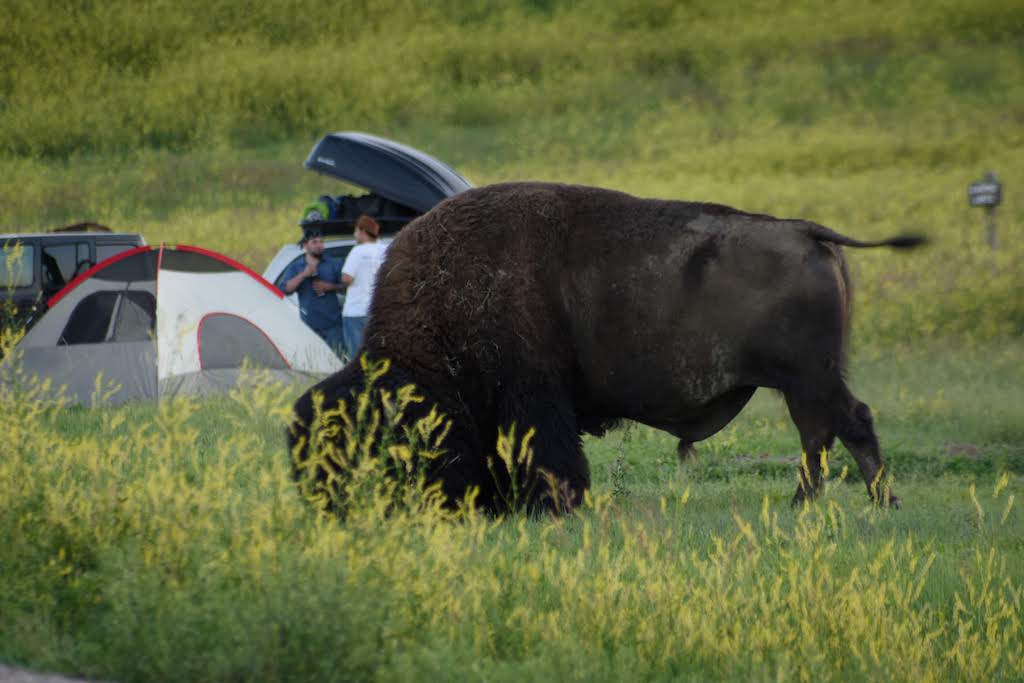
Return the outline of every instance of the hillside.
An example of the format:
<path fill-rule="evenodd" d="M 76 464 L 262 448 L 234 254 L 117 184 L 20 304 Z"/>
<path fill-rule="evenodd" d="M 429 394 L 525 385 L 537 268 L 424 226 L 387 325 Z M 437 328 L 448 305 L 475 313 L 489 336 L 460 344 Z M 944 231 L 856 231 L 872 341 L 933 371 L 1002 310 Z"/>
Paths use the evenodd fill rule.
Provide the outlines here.
<path fill-rule="evenodd" d="M 38 229 L 86 217 L 145 233 L 149 241 L 195 242 L 223 250 L 261 269 L 280 243 L 294 238 L 296 214 L 310 197 L 344 188 L 302 170 L 301 162 L 313 141 L 328 130 L 359 129 L 398 139 L 440 156 L 477 184 L 526 177 L 603 185 L 643 195 L 727 202 L 754 211 L 813 219 L 855 236 L 878 237 L 902 231 L 926 232 L 934 239 L 932 249 L 909 257 L 867 252 L 851 257 L 860 292 L 859 330 L 872 338 L 906 341 L 922 333 L 987 339 L 1024 332 L 1019 267 L 1024 206 L 1014 191 L 1024 176 L 1024 8 L 1006 1 L 852 3 L 732 3 L 608 2 L 583 6 L 554 0 L 513 3 L 499 9 L 470 8 L 460 3 L 330 3 L 305 0 L 263 3 L 37 3 L 15 0 L 0 27 L 0 224 Z M 1003 249 L 993 257 L 985 248 L 982 213 L 966 206 L 966 185 L 987 170 L 997 171 L 1007 188 L 997 217 Z"/>

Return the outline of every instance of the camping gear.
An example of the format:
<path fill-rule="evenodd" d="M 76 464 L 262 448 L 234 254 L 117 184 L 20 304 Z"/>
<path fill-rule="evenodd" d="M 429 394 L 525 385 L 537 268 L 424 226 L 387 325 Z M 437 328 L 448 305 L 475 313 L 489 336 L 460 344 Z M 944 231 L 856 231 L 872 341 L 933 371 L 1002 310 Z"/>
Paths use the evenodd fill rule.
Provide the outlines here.
<path fill-rule="evenodd" d="M 379 221 L 383 233 L 393 233 L 418 216 L 428 211 L 440 201 L 471 188 L 471 184 L 448 165 L 423 152 L 390 140 L 359 132 L 339 132 L 326 135 L 316 143 L 305 162 L 306 168 L 369 190 L 369 194 L 358 196 L 321 197 L 303 212 L 300 225 L 310 224 L 311 213 L 321 216 L 318 222 L 326 235 L 350 234 L 354 220 L 364 213 Z"/>
<path fill-rule="evenodd" d="M 321 195 L 316 202 L 310 204 L 304 210 L 298 225 L 304 227 L 337 220 L 339 216 L 338 209 L 338 202 L 332 197 L 328 195 Z"/>
<path fill-rule="evenodd" d="M 19 381 L 15 370 L 20 363 L 20 377 L 51 378 L 55 392 L 63 384 L 71 402 L 89 403 L 96 392 L 96 376 L 101 374 L 103 383 L 120 385 L 106 400 L 111 403 L 182 396 L 201 396 L 224 392 L 236 386 L 244 367 L 262 371 L 272 380 L 308 382 L 341 369 L 341 363 L 319 336 L 296 319 L 282 292 L 254 272 L 221 254 L 191 246 L 137 248 L 110 257 L 75 279 L 49 300 L 49 310 L 18 344 L 1 377 L 6 385 Z"/>

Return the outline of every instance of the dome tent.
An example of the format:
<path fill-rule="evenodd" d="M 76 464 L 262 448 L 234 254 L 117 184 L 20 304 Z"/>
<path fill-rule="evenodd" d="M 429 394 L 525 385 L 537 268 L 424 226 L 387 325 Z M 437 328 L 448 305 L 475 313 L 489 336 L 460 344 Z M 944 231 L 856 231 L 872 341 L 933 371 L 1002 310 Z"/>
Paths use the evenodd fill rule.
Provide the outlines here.
<path fill-rule="evenodd" d="M 49 310 L 21 340 L 12 355 L 20 369 L 19 375 L 51 380 L 54 396 L 63 385 L 71 402 L 88 403 L 95 393 L 97 376 L 119 388 L 106 399 L 109 403 L 222 393 L 236 385 L 243 368 L 261 369 L 273 380 L 290 381 L 315 379 L 339 370 L 342 365 L 320 337 L 297 321 L 280 291 L 257 274 L 221 254 L 191 246 L 136 248 L 110 257 L 74 279 L 49 301 Z M 3 374 L 3 381 L 10 385 L 15 379 L 10 367 Z"/>

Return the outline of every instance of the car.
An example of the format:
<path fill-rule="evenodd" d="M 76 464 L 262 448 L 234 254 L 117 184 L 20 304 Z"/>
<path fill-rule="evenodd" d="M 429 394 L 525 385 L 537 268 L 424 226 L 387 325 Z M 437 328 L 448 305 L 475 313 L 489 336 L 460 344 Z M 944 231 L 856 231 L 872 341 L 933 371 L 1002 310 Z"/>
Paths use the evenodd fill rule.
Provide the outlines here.
<path fill-rule="evenodd" d="M 327 134 L 314 145 L 304 164 L 306 168 L 365 189 L 367 193 L 359 195 L 321 196 L 316 204 L 306 210 L 299 224 L 303 229 L 310 226 L 319 228 L 324 236 L 326 257 L 343 261 L 356 242 L 352 234 L 355 220 L 364 213 L 372 216 L 381 226 L 381 242 L 389 242 L 407 224 L 430 209 L 440 201 L 471 188 L 472 184 L 443 162 L 423 152 L 391 140 L 360 132 L 349 131 Z M 284 286 L 283 275 L 289 265 L 303 256 L 303 249 L 296 244 L 302 231 L 297 231 L 295 241 L 281 247 L 263 272 L 263 277 L 278 287 Z M 288 297 L 298 311 L 297 296 L 293 294 Z M 339 298 L 343 304 L 344 294 L 338 293 Z"/>
<path fill-rule="evenodd" d="M 44 233 L 22 232 L 0 233 L 0 326 L 31 327 L 46 309 L 49 300 L 69 283 L 100 262 L 122 252 L 147 245 L 141 233 L 112 232 L 104 226 L 93 223 L 81 223 Z"/>

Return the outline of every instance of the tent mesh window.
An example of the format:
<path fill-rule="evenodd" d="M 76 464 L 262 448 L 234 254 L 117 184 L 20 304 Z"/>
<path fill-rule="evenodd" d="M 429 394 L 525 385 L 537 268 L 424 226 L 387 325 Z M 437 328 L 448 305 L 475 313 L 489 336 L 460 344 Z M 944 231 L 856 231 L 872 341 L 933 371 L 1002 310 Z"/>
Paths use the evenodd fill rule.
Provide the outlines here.
<path fill-rule="evenodd" d="M 155 330 L 155 319 L 156 301 L 152 293 L 141 291 L 113 292 L 106 291 L 91 294 L 79 302 L 70 316 L 58 343 L 62 345 L 95 344 L 107 342 L 130 342 L 152 340 Z M 115 325 L 111 331 L 111 320 Z"/>
<path fill-rule="evenodd" d="M 105 342 L 119 296 L 119 292 L 101 291 L 89 295 L 80 301 L 71 314 L 58 343 L 62 345 L 93 344 Z"/>
<path fill-rule="evenodd" d="M 123 293 L 118 309 L 114 330 L 111 338 L 111 342 L 124 342 L 147 341 L 153 339 L 155 332 L 155 318 L 156 304 L 155 297 L 148 292 L 140 291 L 128 291 Z"/>
<path fill-rule="evenodd" d="M 251 367 L 287 370 L 288 366 L 281 354 L 264 333 L 252 323 L 235 315 L 220 313 L 207 315 L 200 324 L 199 337 L 199 347 L 200 365 L 204 370 L 228 368 L 240 368 L 246 360 Z"/>

